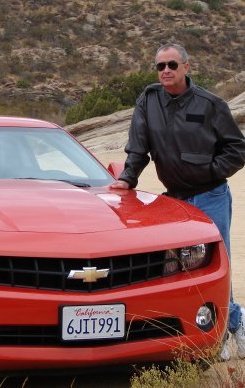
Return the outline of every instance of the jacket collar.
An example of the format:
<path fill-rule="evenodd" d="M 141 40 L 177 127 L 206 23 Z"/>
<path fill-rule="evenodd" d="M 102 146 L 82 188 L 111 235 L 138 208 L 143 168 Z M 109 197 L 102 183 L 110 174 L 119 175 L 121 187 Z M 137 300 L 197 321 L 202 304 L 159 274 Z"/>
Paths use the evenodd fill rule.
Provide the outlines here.
<path fill-rule="evenodd" d="M 181 107 L 183 107 L 187 102 L 193 96 L 194 92 L 194 85 L 190 77 L 186 76 L 186 82 L 188 86 L 184 93 L 181 94 L 176 97 L 173 98 L 163 87 L 161 88 L 160 95 L 163 105 L 163 106 L 167 106 L 172 103 L 176 103 Z"/>

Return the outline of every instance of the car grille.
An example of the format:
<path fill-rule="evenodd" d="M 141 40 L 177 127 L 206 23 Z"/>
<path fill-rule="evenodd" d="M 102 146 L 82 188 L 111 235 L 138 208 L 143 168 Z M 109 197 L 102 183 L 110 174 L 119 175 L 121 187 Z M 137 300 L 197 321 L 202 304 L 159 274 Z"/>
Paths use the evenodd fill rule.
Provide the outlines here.
<path fill-rule="evenodd" d="M 102 344 L 109 345 L 116 342 L 131 342 L 139 340 L 143 340 L 157 338 L 164 338 L 184 335 L 180 321 L 176 318 L 164 318 L 160 317 L 153 320 L 133 320 L 126 324 L 126 337 L 122 339 L 83 341 L 62 341 L 60 337 L 60 330 L 58 326 L 14 326 L 10 325 L 6 326 L 0 326 L 0 346 L 13 345 L 21 346 L 22 345 L 28 346 L 28 345 L 57 346 L 64 346 L 67 344 L 70 346 L 82 346 L 86 347 L 91 346 L 101 346 Z"/>
<path fill-rule="evenodd" d="M 25 287 L 39 289 L 45 289 L 59 291 L 93 292 L 100 290 L 106 290 L 131 285 L 140 282 L 144 282 L 164 276 L 163 269 L 163 265 L 165 258 L 165 251 L 145 253 L 132 255 L 118 256 L 108 258 L 84 259 L 64 259 L 42 258 L 10 257 L 0 257 L 0 285 L 15 287 Z M 81 279 L 67 279 L 68 275 L 71 270 L 82 270 L 84 267 L 97 267 L 97 269 L 109 269 L 109 273 L 106 278 L 102 278 L 95 282 L 85 282 Z"/>

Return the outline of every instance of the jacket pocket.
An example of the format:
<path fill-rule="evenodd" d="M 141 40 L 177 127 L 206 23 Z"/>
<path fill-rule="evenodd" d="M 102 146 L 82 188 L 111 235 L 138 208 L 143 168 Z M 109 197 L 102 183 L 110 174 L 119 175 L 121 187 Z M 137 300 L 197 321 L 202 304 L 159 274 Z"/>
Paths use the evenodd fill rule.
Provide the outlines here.
<path fill-rule="evenodd" d="M 179 173 L 181 174 L 183 181 L 187 184 L 193 186 L 191 187 L 196 187 L 197 185 L 201 185 L 210 183 L 214 180 L 212 172 L 212 161 L 213 157 L 212 154 L 189 153 L 183 152 L 181 154 L 181 165 Z"/>
<path fill-rule="evenodd" d="M 181 155 L 181 160 L 197 165 L 208 164 L 212 162 L 213 155 L 211 154 L 190 153 L 188 153 L 182 152 Z"/>

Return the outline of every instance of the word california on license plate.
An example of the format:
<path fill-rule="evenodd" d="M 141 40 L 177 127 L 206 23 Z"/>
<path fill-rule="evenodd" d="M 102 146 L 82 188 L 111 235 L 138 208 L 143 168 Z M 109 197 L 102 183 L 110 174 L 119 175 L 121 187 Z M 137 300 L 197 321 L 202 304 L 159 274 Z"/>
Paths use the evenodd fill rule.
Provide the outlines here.
<path fill-rule="evenodd" d="M 62 307 L 62 339 L 66 341 L 77 340 L 107 339 L 120 338 L 124 337 L 125 333 L 125 305 L 121 304 L 112 304 L 110 305 L 96 305 L 66 306 Z"/>

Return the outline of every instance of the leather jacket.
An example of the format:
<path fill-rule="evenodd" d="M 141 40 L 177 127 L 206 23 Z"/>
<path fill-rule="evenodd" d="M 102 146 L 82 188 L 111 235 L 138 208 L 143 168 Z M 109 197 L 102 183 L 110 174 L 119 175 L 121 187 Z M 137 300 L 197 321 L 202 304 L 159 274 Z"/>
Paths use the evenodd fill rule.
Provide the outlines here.
<path fill-rule="evenodd" d="M 139 175 L 149 162 L 150 155 L 155 164 L 157 173 L 159 179 L 167 189 L 170 195 L 183 199 L 195 194 L 207 191 L 223 183 L 245 165 L 245 138 L 236 124 L 225 101 L 206 90 L 193 84 L 190 78 L 186 77 L 188 88 L 184 93 L 176 97 L 171 96 L 160 84 L 152 84 L 148 86 L 137 100 L 129 132 L 129 139 L 125 149 L 128 155 L 125 164 L 125 168 L 119 179 L 129 182 L 131 189 L 137 185 Z"/>

